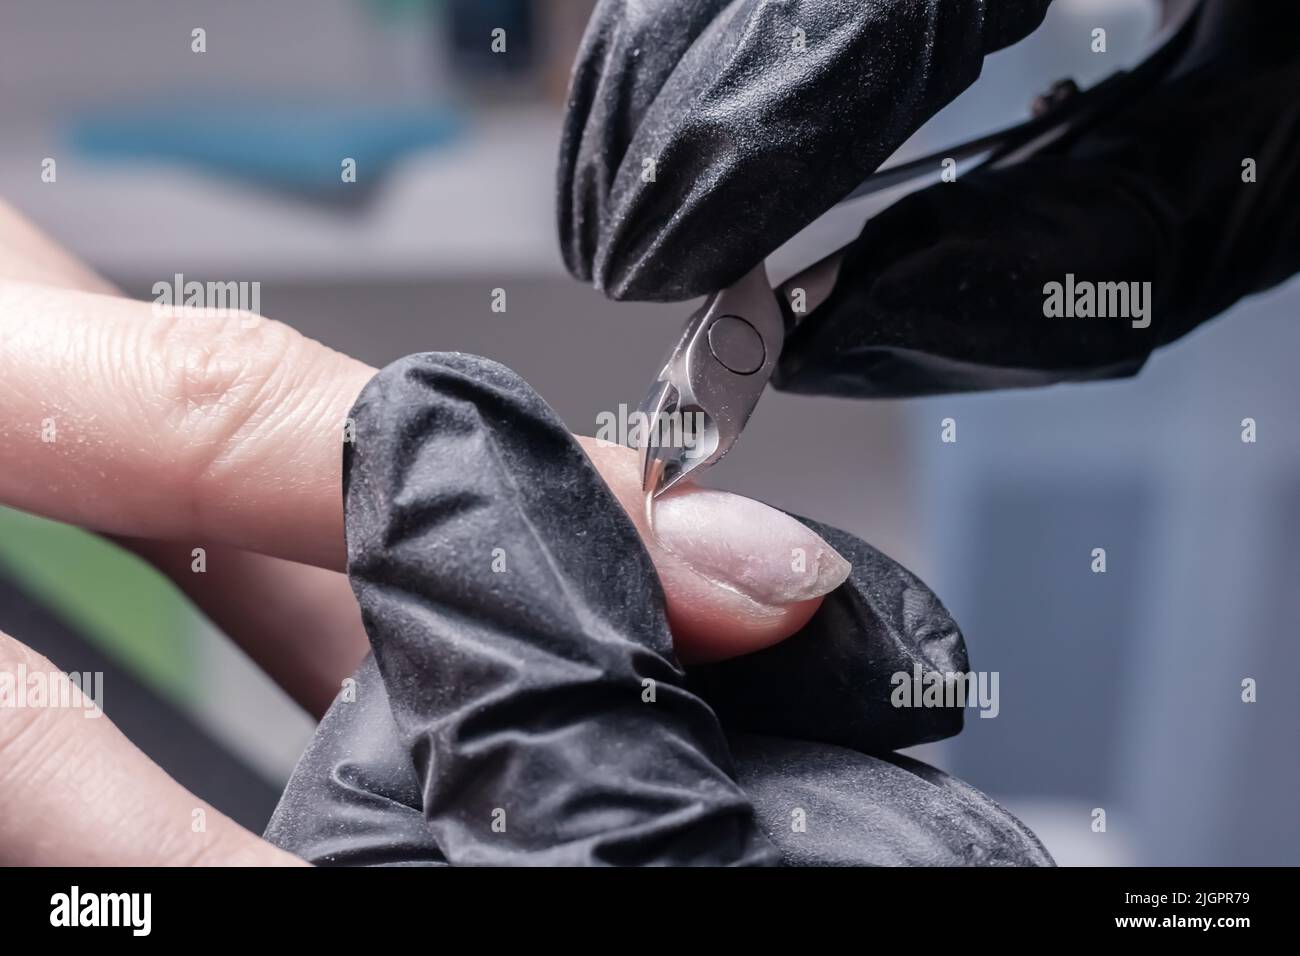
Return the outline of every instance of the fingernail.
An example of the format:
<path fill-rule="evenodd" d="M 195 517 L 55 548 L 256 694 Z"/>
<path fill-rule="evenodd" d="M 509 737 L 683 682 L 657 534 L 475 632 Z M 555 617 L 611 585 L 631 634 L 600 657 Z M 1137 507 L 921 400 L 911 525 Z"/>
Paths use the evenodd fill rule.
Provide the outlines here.
<path fill-rule="evenodd" d="M 704 489 L 694 489 L 663 495 L 654 504 L 653 529 L 659 544 L 703 577 L 767 606 L 785 606 L 821 596 L 841 585 L 851 572 L 851 564 L 820 536 L 790 516 L 757 501 L 729 493 Z"/>

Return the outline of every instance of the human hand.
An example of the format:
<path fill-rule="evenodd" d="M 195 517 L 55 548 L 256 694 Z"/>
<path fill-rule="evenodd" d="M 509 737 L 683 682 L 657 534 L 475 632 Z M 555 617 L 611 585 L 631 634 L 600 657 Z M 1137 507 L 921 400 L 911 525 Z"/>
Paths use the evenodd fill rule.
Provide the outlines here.
<path fill-rule="evenodd" d="M 1300 225 L 1292 212 L 1300 202 L 1300 121 L 1292 92 L 1300 80 L 1300 11 L 1293 6 L 1215 2 L 1206 7 L 1179 69 L 1171 79 L 1026 161 L 1001 169 L 981 170 L 912 194 L 871 220 L 844 254 L 835 288 L 823 304 L 800 320 L 787 342 L 772 383 L 783 390 L 855 397 L 892 396 L 1044 384 L 1135 374 L 1155 349 L 1179 338 L 1244 297 L 1279 283 L 1300 269 Z M 1094 305 L 1075 307 L 1080 295 L 1094 295 Z"/>
<path fill-rule="evenodd" d="M 554 413 L 516 373 L 488 360 L 464 354 L 426 353 L 400 358 L 373 377 L 353 409 L 358 437 L 345 453 L 344 485 L 350 575 L 375 652 L 356 673 L 352 693 L 336 700 L 294 772 L 266 833 L 274 843 L 315 862 L 334 865 L 481 864 L 752 864 L 777 862 L 775 830 L 788 826 L 789 794 L 813 778 L 817 793 L 839 792 L 843 841 L 876 847 L 861 860 L 967 862 L 1006 850 L 995 829 L 1023 848 L 1019 824 L 1006 827 L 954 796 L 958 788 L 865 756 L 949 736 L 962 726 L 961 709 L 898 706 L 897 675 L 968 670 L 962 637 L 951 617 L 925 583 L 865 543 L 833 528 L 818 529 L 852 558 L 852 574 L 798 634 L 763 651 L 684 671 L 673 658 L 660 590 L 633 523 Z M 788 750 L 763 768 L 733 756 L 727 736 L 747 729 Z M 775 818 L 760 820 L 742 784 L 748 771 L 785 795 Z M 771 771 L 802 760 L 809 778 Z M 826 743 L 845 748 L 817 767 Z M 906 847 L 890 831 L 905 819 Z M 862 772 L 841 776 L 847 758 Z"/>
<path fill-rule="evenodd" d="M 115 297 L 106 286 L 10 215 L 0 237 L 20 238 L 18 254 L 0 259 L 0 414 L 0 502 L 126 540 L 169 574 L 300 701 L 319 714 L 365 651 L 365 636 L 345 577 L 339 464 L 347 412 L 374 370 L 261 317 L 162 309 Z M 191 809 L 202 804 L 169 779 L 105 720 L 80 721 L 75 712 L 40 710 L 0 716 L 0 749 L 23 757 L 26 774 L 0 778 L 0 853 L 9 862 L 293 862 L 220 815 L 203 836 L 191 833 Z M 743 534 L 730 549 L 707 536 L 687 535 L 671 550 L 649 540 L 672 618 L 677 649 L 685 658 L 714 659 L 765 646 L 799 629 L 848 567 L 820 538 L 770 508 L 716 492 L 684 493 L 664 509 L 669 536 L 675 507 L 694 528 Z M 642 509 L 633 452 L 586 443 L 590 456 L 636 522 Z M 788 560 L 756 567 L 743 548 L 758 528 L 778 555 L 802 548 L 813 573 L 793 573 Z M 7 636 L 0 644 L 0 665 L 50 670 L 53 666 Z M 84 806 L 84 793 L 66 788 L 69 773 L 90 766 L 105 784 L 91 806 Z M 188 573 L 191 547 L 209 547 L 207 575 Z M 719 582 L 734 567 L 737 580 Z"/>
<path fill-rule="evenodd" d="M 571 80 L 559 161 L 558 204 L 561 247 L 569 270 L 616 299 L 683 300 L 725 288 L 852 190 L 922 124 L 979 77 L 985 55 L 1019 40 L 1040 25 L 1050 0 L 925 0 L 868 4 L 853 0 L 668 0 L 632 3 L 601 0 L 591 18 Z"/>
<path fill-rule="evenodd" d="M 780 390 L 854 397 L 899 396 L 1133 375 L 1152 353 L 1246 296 L 1272 286 L 1300 270 L 1300 237 L 1292 211 L 1300 200 L 1295 88 L 1300 72 L 1300 14 L 1293 5 L 1206 0 L 1190 49 L 1172 79 L 1015 166 L 971 173 L 908 196 L 868 222 L 842 258 L 833 292 L 815 311 L 797 315 L 772 382 Z M 658 0 L 654 4 L 599 4 L 576 69 L 560 155 L 560 234 L 569 270 L 617 298 L 676 299 L 724 288 L 857 186 L 917 127 L 978 76 L 983 55 L 1022 38 L 1041 22 L 1047 2 L 838 5 L 822 0 L 795 3 Z M 1118 316 L 1075 319 L 1049 315 L 1045 289 L 1069 276 L 1089 286 L 1118 284 L 1144 298 Z"/>

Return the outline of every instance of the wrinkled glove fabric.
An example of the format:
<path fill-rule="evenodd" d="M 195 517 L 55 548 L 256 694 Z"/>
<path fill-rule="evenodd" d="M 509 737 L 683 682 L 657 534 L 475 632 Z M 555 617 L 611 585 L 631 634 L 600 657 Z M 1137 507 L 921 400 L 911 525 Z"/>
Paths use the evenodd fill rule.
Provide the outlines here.
<path fill-rule="evenodd" d="M 1204 0 L 1188 49 L 1167 79 L 1144 94 L 1125 97 L 1033 158 L 1009 167 L 974 171 L 908 196 L 870 221 L 845 253 L 832 296 L 798 323 L 786 342 L 772 385 L 791 392 L 870 398 L 1042 385 L 1134 375 L 1152 354 L 1248 296 L 1278 285 L 1300 268 L 1300 103 L 1300 4 Z M 725 288 L 855 188 L 932 115 L 978 78 L 985 55 L 1022 39 L 1041 24 L 1049 0 L 651 0 L 599 2 L 575 66 L 560 153 L 557 222 L 568 270 L 616 299 L 680 300 Z M 1146 300 L 1107 317 L 1047 314 L 1045 289 L 1068 281 L 1099 289 L 1139 290 Z"/>
<path fill-rule="evenodd" d="M 1016 166 L 981 171 L 914 193 L 870 220 L 846 252 L 834 292 L 789 337 L 773 382 L 780 390 L 854 397 L 902 396 L 1111 378 L 1136 374 L 1156 349 L 1175 341 L 1244 298 L 1282 283 L 1300 268 L 1300 104 L 1300 5 L 1246 4 L 1225 0 L 1208 5 L 1183 69 L 1151 92 Z M 1098 292 L 1094 313 L 1047 314 L 1048 285 L 1067 285 Z M 1101 305 L 1101 290 L 1124 288 L 1121 309 Z"/>
<path fill-rule="evenodd" d="M 925 122 L 978 78 L 986 55 L 1020 40 L 1040 24 L 1051 0 L 876 0 L 600 0 L 588 25 L 571 81 L 559 158 L 558 215 L 561 246 L 569 271 L 617 299 L 683 300 L 727 286 L 856 187 Z"/>
<path fill-rule="evenodd" d="M 1025 827 L 974 788 L 892 750 L 951 735 L 961 727 L 960 709 L 891 707 L 889 675 L 913 670 L 966 671 L 963 638 L 938 599 L 914 576 L 857 538 L 808 522 L 854 563 L 852 575 L 799 634 L 759 654 L 684 672 L 674 658 L 656 573 L 633 525 L 558 418 L 522 380 L 494 362 L 459 354 L 423 354 L 401 360 L 375 376 L 352 410 L 356 440 L 345 447 L 345 503 L 349 572 L 373 651 L 323 720 L 268 826 L 267 839 L 315 863 L 341 865 L 526 864 L 976 864 L 1051 865 L 1044 848 Z M 804 814 L 804 828 L 790 825 L 796 809 Z"/>

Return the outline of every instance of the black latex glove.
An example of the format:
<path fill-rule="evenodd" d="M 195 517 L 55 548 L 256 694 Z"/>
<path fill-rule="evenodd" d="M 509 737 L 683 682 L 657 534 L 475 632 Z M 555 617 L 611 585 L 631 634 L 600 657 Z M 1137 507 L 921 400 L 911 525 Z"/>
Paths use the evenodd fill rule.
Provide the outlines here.
<path fill-rule="evenodd" d="M 1110 118 L 1027 162 L 1001 171 L 980 172 L 911 195 L 869 222 L 844 259 L 833 296 L 797 327 L 788 340 L 773 383 L 784 390 L 865 397 L 1026 385 L 1134 374 L 1155 349 L 1181 336 L 1243 297 L 1282 282 L 1300 268 L 1300 5 L 1229 2 L 1207 8 L 1187 71 Z M 1136 329 L 1126 318 L 1066 318 L 1044 316 L 1045 284 L 1065 281 L 1067 273 L 1087 282 L 1151 282 L 1150 326 Z M 1257 162 L 1257 182 L 1242 182 L 1246 157 Z"/>
<path fill-rule="evenodd" d="M 726 287 L 857 186 L 921 125 L 978 78 L 985 55 L 1019 40 L 1041 24 L 1048 0 L 600 0 L 585 35 L 572 78 L 559 161 L 558 210 L 561 247 L 569 271 L 617 299 L 682 300 Z"/>
<path fill-rule="evenodd" d="M 522 380 L 497 364 L 470 356 L 426 354 L 389 365 L 365 388 L 352 413 L 356 439 L 345 455 L 345 512 L 351 577 L 374 652 L 325 717 L 267 829 L 267 839 L 314 862 L 340 864 L 491 864 L 1051 863 L 1040 843 L 1016 820 L 969 786 L 888 750 L 953 734 L 961 727 L 961 710 L 893 708 L 891 674 L 968 669 L 961 635 L 937 598 L 909 572 L 845 533 L 808 523 L 854 564 L 852 574 L 797 636 L 757 654 L 684 674 L 672 654 L 657 576 L 632 523 L 558 418 Z"/>
<path fill-rule="evenodd" d="M 1300 266 L 1300 104 L 1300 5 L 1207 0 L 1182 74 L 1027 162 L 1002 171 L 974 173 L 908 197 L 868 223 L 846 253 L 832 297 L 801 321 L 787 342 L 773 384 L 788 391 L 870 397 L 1045 384 L 1135 374 L 1154 351 L 1249 295 L 1282 282 Z M 889 2 L 875 4 L 684 2 L 600 5 L 576 69 L 560 163 L 560 234 L 569 269 L 617 298 L 679 299 L 726 286 L 850 190 L 931 114 L 977 77 L 983 55 L 1032 31 L 1045 11 L 1045 3 Z M 1137 329 L 1122 318 L 1067 319 L 1044 316 L 1044 287 L 1069 275 L 1086 282 L 1152 282 L 1151 326 Z M 808 53 L 794 58 L 783 41 L 797 24 L 808 32 Z M 640 182 L 640 162 L 657 156 L 655 183 Z M 1257 161 L 1257 182 L 1242 182 L 1242 160 Z"/>

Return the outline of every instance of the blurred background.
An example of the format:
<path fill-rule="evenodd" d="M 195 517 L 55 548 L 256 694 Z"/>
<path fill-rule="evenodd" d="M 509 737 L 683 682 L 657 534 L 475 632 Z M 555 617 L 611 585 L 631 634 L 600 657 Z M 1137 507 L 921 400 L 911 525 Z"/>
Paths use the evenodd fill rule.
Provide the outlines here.
<path fill-rule="evenodd" d="M 934 587 L 965 630 L 974 669 L 1000 672 L 1001 713 L 918 755 L 971 781 L 1027 820 L 1062 864 L 1298 864 L 1300 765 L 1295 753 L 1300 707 L 1289 681 L 1300 669 L 1295 623 L 1300 616 L 1300 435 L 1294 357 L 1300 353 L 1300 283 L 1248 301 L 1152 360 L 1136 380 L 1024 392 L 870 403 L 769 394 L 739 448 L 707 481 L 854 531 L 912 568 Z M 588 0 L 112 0 L 6 0 L 0 11 L 0 195 L 137 298 L 171 278 L 261 282 L 261 312 L 377 366 L 417 350 L 468 350 L 505 362 L 531 381 L 575 431 L 592 433 L 598 412 L 636 401 L 690 307 L 610 303 L 564 274 L 555 237 L 553 183 L 564 83 L 591 4 Z M 68 527 L 0 509 L 0 626 L 72 670 L 106 670 L 106 710 L 136 742 L 200 795 L 259 832 L 313 724 L 158 576 L 110 545 Z M 1065 75 L 1085 85 L 1142 57 L 1157 8 L 1144 0 L 1057 0 L 1042 31 L 988 61 L 983 79 L 917 134 L 901 153 L 918 154 L 1025 117 L 1031 98 Z M 839 208 L 773 257 L 776 280 L 849 239 L 872 209 L 860 203 Z M 1107 54 L 1089 52 L 1090 30 L 1108 29 Z M 1241 443 L 1242 418 L 1257 419 L 1259 442 Z M 356 160 L 357 183 L 340 183 L 340 158 Z M 940 443 L 941 419 L 957 420 L 958 442 Z M 1258 680 L 1259 703 L 1241 702 L 1242 679 Z M 491 289 L 508 290 L 508 312 L 491 312 Z M 1095 547 L 1107 549 L 1107 574 L 1090 572 Z M 507 53 L 491 52 L 491 30 L 506 29 Z M 44 158 L 57 159 L 57 182 L 41 181 Z M 1096 807 L 1107 810 L 1106 832 L 1091 829 Z"/>

